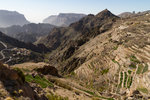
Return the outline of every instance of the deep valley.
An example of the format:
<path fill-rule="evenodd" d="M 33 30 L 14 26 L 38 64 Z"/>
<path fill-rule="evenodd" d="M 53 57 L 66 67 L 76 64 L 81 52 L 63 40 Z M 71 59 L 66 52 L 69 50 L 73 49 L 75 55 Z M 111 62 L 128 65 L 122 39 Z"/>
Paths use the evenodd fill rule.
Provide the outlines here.
<path fill-rule="evenodd" d="M 2 32 L 0 32 L 0 100 L 149 100 L 150 98 L 150 12 L 148 11 L 137 13 L 123 13 L 119 16 L 114 14 L 107 9 L 106 9 L 96 14 L 82 15 L 78 16 L 80 19 L 68 25 L 68 24 L 63 26 L 47 24 L 27 24 L 23 26 L 13 26 L 5 28 L 1 28 Z M 74 19 L 73 15 L 69 15 Z"/>

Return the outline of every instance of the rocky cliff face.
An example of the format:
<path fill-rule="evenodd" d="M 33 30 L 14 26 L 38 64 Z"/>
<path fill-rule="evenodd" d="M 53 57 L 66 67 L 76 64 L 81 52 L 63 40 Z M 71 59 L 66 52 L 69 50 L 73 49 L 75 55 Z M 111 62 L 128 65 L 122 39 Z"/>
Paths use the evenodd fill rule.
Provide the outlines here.
<path fill-rule="evenodd" d="M 72 23 L 77 21 L 86 16 L 85 14 L 81 14 L 69 13 L 61 13 L 58 15 L 54 15 L 47 18 L 43 20 L 44 23 L 48 23 L 56 26 L 68 26 Z"/>
<path fill-rule="evenodd" d="M 27 24 L 22 26 L 16 25 L 14 25 L 10 27 L 4 28 L 0 28 L 0 31 L 11 37 L 15 38 L 19 40 L 27 43 L 31 42 L 32 43 L 36 41 L 42 36 L 44 36 L 50 33 L 50 32 L 55 26 L 48 24 L 38 24 L 30 23 L 32 24 Z"/>
<path fill-rule="evenodd" d="M 28 22 L 30 21 L 27 21 L 25 17 L 23 17 L 25 16 L 15 11 L 14 11 L 0 10 L 0 27 L 6 27 L 14 25 L 22 25 L 30 23 Z"/>

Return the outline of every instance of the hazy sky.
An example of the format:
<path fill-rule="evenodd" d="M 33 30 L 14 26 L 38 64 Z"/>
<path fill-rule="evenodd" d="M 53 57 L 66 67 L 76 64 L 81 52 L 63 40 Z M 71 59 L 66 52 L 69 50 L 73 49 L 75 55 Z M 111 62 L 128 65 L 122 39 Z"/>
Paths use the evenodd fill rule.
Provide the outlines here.
<path fill-rule="evenodd" d="M 107 8 L 108 9 L 113 13 L 116 14 L 118 14 L 122 12 L 131 11 L 139 11 L 150 10 L 150 0 L 1 0 L 0 5 L 0 9 L 6 10 L 17 11 L 20 13 L 24 14 L 28 21 L 39 23 L 37 22 L 42 22 L 43 19 L 51 15 L 57 14 L 62 12 L 65 13 L 70 13 L 68 12 L 75 13 L 83 13 L 88 14 L 90 13 L 95 14 Z"/>

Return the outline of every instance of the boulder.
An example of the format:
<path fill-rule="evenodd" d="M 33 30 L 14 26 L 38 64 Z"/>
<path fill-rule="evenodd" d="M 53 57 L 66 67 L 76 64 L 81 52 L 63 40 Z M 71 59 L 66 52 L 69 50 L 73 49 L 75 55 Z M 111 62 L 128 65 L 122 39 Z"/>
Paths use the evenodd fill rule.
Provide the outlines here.
<path fill-rule="evenodd" d="M 36 69 L 36 71 L 44 75 L 50 75 L 60 77 L 59 73 L 58 75 L 58 70 L 54 67 L 49 65 L 45 65 L 44 67 Z"/>

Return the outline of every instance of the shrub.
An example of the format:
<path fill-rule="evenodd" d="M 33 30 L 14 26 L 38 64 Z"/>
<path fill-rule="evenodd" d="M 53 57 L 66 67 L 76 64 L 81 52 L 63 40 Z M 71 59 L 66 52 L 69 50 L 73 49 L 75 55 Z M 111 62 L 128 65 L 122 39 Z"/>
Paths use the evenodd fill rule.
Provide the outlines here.
<path fill-rule="evenodd" d="M 44 78 L 42 78 L 38 75 L 36 75 L 33 79 L 32 75 L 26 75 L 25 78 L 26 81 L 29 82 L 34 82 L 38 84 L 43 88 L 49 87 L 47 86 L 53 87 L 53 84 L 49 81 Z"/>
<path fill-rule="evenodd" d="M 111 60 L 115 63 L 119 63 L 113 59 Z"/>
<path fill-rule="evenodd" d="M 73 70 L 70 74 L 71 76 L 75 76 L 76 74 Z"/>
<path fill-rule="evenodd" d="M 146 64 L 144 68 L 142 73 L 144 73 L 148 71 L 148 65 Z"/>
<path fill-rule="evenodd" d="M 136 68 L 136 65 L 133 63 L 132 62 L 129 66 L 129 68 L 134 69 Z"/>
<path fill-rule="evenodd" d="M 130 61 L 137 63 L 141 63 L 140 62 L 133 54 L 130 58 Z"/>
<path fill-rule="evenodd" d="M 21 78 L 24 83 L 25 81 L 25 76 L 21 69 L 17 68 L 13 69 L 16 71 L 17 71 L 18 74 Z"/>
<path fill-rule="evenodd" d="M 136 70 L 136 74 L 140 74 L 142 72 L 143 66 L 141 63 L 138 67 L 137 72 Z"/>
<path fill-rule="evenodd" d="M 128 70 L 128 74 L 131 74 L 133 72 L 130 70 Z"/>
<path fill-rule="evenodd" d="M 147 89 L 142 87 L 143 88 L 137 88 L 137 90 L 141 91 L 143 93 L 148 94 L 149 92 Z"/>
<path fill-rule="evenodd" d="M 107 69 L 105 69 L 101 71 L 102 76 L 103 75 L 108 73 L 109 72 L 109 68 Z"/>
<path fill-rule="evenodd" d="M 118 48 L 118 46 L 113 47 L 114 50 L 117 50 Z"/>
<path fill-rule="evenodd" d="M 24 72 L 32 72 L 28 69 L 22 68 L 21 70 Z"/>

